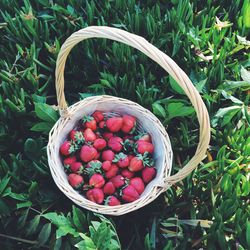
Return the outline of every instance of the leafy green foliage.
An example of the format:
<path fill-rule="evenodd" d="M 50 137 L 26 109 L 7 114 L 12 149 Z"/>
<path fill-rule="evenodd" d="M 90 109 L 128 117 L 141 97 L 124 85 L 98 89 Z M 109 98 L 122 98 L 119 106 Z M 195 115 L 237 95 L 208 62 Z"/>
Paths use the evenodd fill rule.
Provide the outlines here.
<path fill-rule="evenodd" d="M 83 0 L 53 1 L 46 0 L 30 1 L 2 0 L 0 18 L 1 41 L 0 46 L 0 219 L 0 245 L 2 249 L 48 248 L 53 249 L 189 249 L 193 248 L 220 249 L 250 249 L 249 178 L 250 152 L 249 75 L 250 60 L 249 53 L 250 45 L 249 0 L 235 0 L 229 5 L 227 1 L 199 1 L 195 0 L 145 1 L 124 0 L 110 1 Z M 54 78 L 56 59 L 62 44 L 73 32 L 90 25 L 107 25 L 119 28 L 141 35 L 174 59 L 190 78 L 205 102 L 211 118 L 212 136 L 208 156 L 193 174 L 170 188 L 154 202 L 139 210 L 127 215 L 115 218 L 98 215 L 71 205 L 71 201 L 62 194 L 53 182 L 47 163 L 46 148 L 49 132 L 59 117 L 55 93 Z M 172 77 L 168 76 L 160 67 L 141 53 L 123 44 L 106 40 L 86 40 L 75 47 L 69 56 L 65 70 L 65 91 L 68 103 L 71 104 L 88 96 L 106 94 L 128 98 L 153 111 L 167 128 L 174 152 L 173 173 L 179 170 L 194 154 L 198 140 L 198 123 L 194 110 L 185 94 Z"/>

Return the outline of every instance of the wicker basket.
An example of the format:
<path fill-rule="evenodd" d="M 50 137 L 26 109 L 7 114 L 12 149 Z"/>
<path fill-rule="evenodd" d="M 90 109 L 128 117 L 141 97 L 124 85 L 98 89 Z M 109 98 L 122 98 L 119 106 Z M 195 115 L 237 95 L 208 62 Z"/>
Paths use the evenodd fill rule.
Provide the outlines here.
<path fill-rule="evenodd" d="M 56 87 L 58 104 L 60 111 L 61 117 L 57 122 L 50 132 L 47 150 L 49 166 L 54 180 L 59 189 L 76 204 L 84 208 L 100 213 L 119 216 L 140 208 L 153 201 L 158 196 L 172 185 L 186 177 L 205 157 L 210 138 L 210 124 L 207 110 L 199 94 L 188 77 L 177 65 L 172 59 L 141 37 L 119 29 L 102 26 L 92 26 L 80 30 L 72 34 L 65 42 L 61 48 L 57 61 L 56 70 Z M 124 43 L 133 47 L 139 50 L 156 62 L 170 74 L 182 88 L 190 99 L 196 111 L 200 127 L 199 143 L 195 154 L 191 160 L 176 174 L 170 177 L 172 162 L 172 151 L 169 137 L 160 121 L 149 111 L 138 104 L 128 100 L 106 95 L 89 97 L 69 107 L 66 104 L 64 92 L 64 68 L 67 57 L 72 48 L 79 42 L 89 38 L 106 38 Z M 155 166 L 157 169 L 157 175 L 155 179 L 147 185 L 145 190 L 138 200 L 130 203 L 112 207 L 96 204 L 86 199 L 69 185 L 59 153 L 59 148 L 69 132 L 83 116 L 94 112 L 96 110 L 100 110 L 105 112 L 114 111 L 122 114 L 127 113 L 135 116 L 146 131 L 151 134 L 153 142 L 155 146 Z"/>

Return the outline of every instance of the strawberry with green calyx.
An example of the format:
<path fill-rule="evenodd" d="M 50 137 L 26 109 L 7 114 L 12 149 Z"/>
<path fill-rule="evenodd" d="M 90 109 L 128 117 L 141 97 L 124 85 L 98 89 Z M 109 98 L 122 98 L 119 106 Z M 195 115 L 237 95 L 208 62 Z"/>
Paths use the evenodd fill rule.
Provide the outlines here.
<path fill-rule="evenodd" d="M 75 142 L 75 143 L 80 145 L 84 144 L 85 140 L 82 132 L 80 131 L 75 130 L 71 130 L 70 135 L 71 140 Z"/>
<path fill-rule="evenodd" d="M 69 174 L 68 179 L 69 184 L 75 189 L 79 189 L 83 186 L 84 182 L 83 177 L 80 175 L 73 173 L 71 174 Z"/>
<path fill-rule="evenodd" d="M 82 147 L 80 151 L 80 157 L 82 161 L 86 163 L 92 160 L 96 157 L 97 153 L 97 150 L 93 147 L 89 145 L 86 145 L 82 146 Z"/>
<path fill-rule="evenodd" d="M 105 171 L 109 171 L 111 169 L 111 165 L 112 165 L 111 161 L 104 161 L 102 164 L 102 169 Z"/>
<path fill-rule="evenodd" d="M 97 127 L 97 124 L 95 119 L 93 118 L 95 117 L 89 116 L 84 116 L 83 121 L 83 126 L 86 128 L 88 128 L 92 130 L 92 131 L 96 131 Z"/>
<path fill-rule="evenodd" d="M 86 129 L 85 129 L 83 133 L 85 141 L 90 142 L 94 142 L 97 138 L 95 133 L 89 128 L 88 128 Z"/>
<path fill-rule="evenodd" d="M 102 165 L 102 163 L 98 160 L 93 160 L 91 161 L 87 164 L 85 169 L 84 172 L 90 177 L 97 173 L 102 174 L 103 174 Z"/>
<path fill-rule="evenodd" d="M 147 152 L 151 154 L 154 152 L 154 145 L 152 143 L 142 140 L 138 140 L 136 143 L 136 150 L 139 154 L 143 154 Z"/>
<path fill-rule="evenodd" d="M 108 180 L 109 179 L 116 176 L 119 170 L 118 166 L 116 164 L 112 164 L 110 170 L 109 170 L 105 172 L 105 176 Z"/>
<path fill-rule="evenodd" d="M 112 150 L 106 150 L 102 152 L 102 160 L 105 161 L 111 161 L 112 162 L 114 160 L 115 154 Z"/>
<path fill-rule="evenodd" d="M 107 127 L 109 131 L 115 133 L 120 131 L 122 127 L 123 123 L 123 118 L 121 117 L 112 117 L 108 119 L 107 119 L 106 123 L 106 127 Z"/>
<path fill-rule="evenodd" d="M 121 152 L 122 153 L 116 154 L 116 155 L 113 161 L 113 162 L 117 163 L 117 165 L 121 168 L 126 168 L 129 164 L 129 159 L 127 155 Z"/>
<path fill-rule="evenodd" d="M 121 204 L 119 200 L 114 196 L 108 196 L 106 199 L 104 204 L 110 206 L 116 206 Z"/>
<path fill-rule="evenodd" d="M 140 196 L 138 192 L 136 190 L 132 185 L 127 185 L 129 186 L 125 186 L 121 191 L 121 196 L 124 201 L 128 202 L 132 202 L 138 199 Z"/>
<path fill-rule="evenodd" d="M 134 132 L 136 128 L 136 118 L 130 115 L 125 115 L 121 118 L 123 118 L 123 123 L 121 129 L 124 133 L 130 133 L 130 134 L 134 133 Z"/>
<path fill-rule="evenodd" d="M 130 139 L 127 139 L 122 142 L 123 150 L 126 152 L 132 152 L 134 147 L 134 141 Z"/>
<path fill-rule="evenodd" d="M 70 165 L 70 170 L 74 173 L 82 174 L 84 169 L 84 167 L 82 163 L 80 162 L 75 162 Z"/>
<path fill-rule="evenodd" d="M 103 137 L 105 140 L 109 140 L 110 138 L 114 136 L 114 134 L 110 132 L 105 132 L 103 133 Z"/>
<path fill-rule="evenodd" d="M 76 145 L 71 141 L 65 141 L 60 147 L 60 153 L 65 156 L 67 156 L 71 154 L 77 150 L 76 147 Z"/>
<path fill-rule="evenodd" d="M 145 186 L 143 180 L 139 177 L 136 177 L 132 178 L 129 182 L 129 184 L 133 186 L 135 188 L 139 195 L 142 194 L 145 188 Z"/>
<path fill-rule="evenodd" d="M 135 174 L 135 172 L 132 172 L 127 169 L 125 169 L 121 171 L 121 175 L 126 178 L 129 179 L 131 179 Z"/>
<path fill-rule="evenodd" d="M 113 151 L 117 152 L 120 152 L 121 151 L 123 146 L 122 145 L 123 141 L 122 138 L 115 136 L 111 137 L 108 141 L 108 145 L 110 149 L 111 148 Z"/>
<path fill-rule="evenodd" d="M 147 153 L 146 153 L 143 155 L 139 154 L 131 159 L 129 165 L 128 169 L 132 172 L 137 172 L 143 169 L 144 167 L 145 166 L 151 164 L 150 161 L 151 160 L 147 157 Z"/>
<path fill-rule="evenodd" d="M 100 129 L 104 129 L 106 126 L 106 122 L 105 121 L 101 121 L 98 125 L 98 126 Z"/>
<path fill-rule="evenodd" d="M 64 167 L 66 172 L 69 172 L 70 171 L 70 167 L 72 163 L 76 162 L 77 160 L 76 156 L 72 155 L 74 156 L 70 156 L 64 159 L 63 162 Z"/>
<path fill-rule="evenodd" d="M 95 188 L 91 189 L 86 192 L 86 196 L 89 200 L 98 204 L 101 204 L 104 200 L 104 194 L 102 190 L 103 189 L 98 188 Z"/>
<path fill-rule="evenodd" d="M 104 185 L 103 190 L 104 194 L 111 195 L 115 193 L 116 189 L 114 185 L 110 180 L 109 182 L 108 182 Z"/>
<path fill-rule="evenodd" d="M 156 169 L 152 166 L 149 166 L 145 167 L 142 171 L 142 178 L 144 182 L 144 183 L 148 183 L 152 180 L 153 180 L 156 175 Z"/>
<path fill-rule="evenodd" d="M 104 116 L 102 112 L 100 111 L 95 111 L 92 115 L 92 116 L 96 121 L 98 123 L 103 121 L 104 120 Z"/>
<path fill-rule="evenodd" d="M 133 138 L 137 141 L 140 140 L 145 141 L 151 143 L 152 141 L 151 140 L 151 136 L 149 134 L 145 133 L 141 133 L 137 135 Z"/>
<path fill-rule="evenodd" d="M 110 180 L 113 184 L 115 187 L 115 188 L 119 188 L 123 186 L 124 184 L 125 186 L 125 179 L 122 175 L 118 175 L 110 179 Z"/>
<path fill-rule="evenodd" d="M 107 145 L 107 143 L 104 139 L 100 138 L 99 138 L 95 140 L 93 146 L 99 151 L 103 150 Z"/>
<path fill-rule="evenodd" d="M 92 187 L 98 188 L 102 188 L 104 186 L 105 182 L 105 181 L 102 175 L 100 174 L 95 173 L 95 174 L 92 175 L 89 180 L 89 185 Z"/>

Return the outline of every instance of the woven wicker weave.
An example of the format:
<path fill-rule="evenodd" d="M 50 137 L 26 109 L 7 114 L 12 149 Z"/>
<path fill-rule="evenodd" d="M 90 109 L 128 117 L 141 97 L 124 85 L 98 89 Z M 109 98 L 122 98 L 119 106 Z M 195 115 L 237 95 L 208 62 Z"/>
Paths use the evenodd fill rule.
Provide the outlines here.
<path fill-rule="evenodd" d="M 58 104 L 60 111 L 61 117 L 57 122 L 50 132 L 47 150 L 49 166 L 54 180 L 59 189 L 75 203 L 84 208 L 104 214 L 117 215 L 121 215 L 140 208 L 151 202 L 158 196 L 172 185 L 186 177 L 205 157 L 210 138 L 210 124 L 207 110 L 199 94 L 188 77 L 178 66 L 172 59 L 141 37 L 119 29 L 103 26 L 91 26 L 73 33 L 65 42 L 61 48 L 57 61 L 56 70 L 56 87 Z M 128 100 L 111 96 L 102 95 L 102 96 L 89 97 L 69 107 L 66 104 L 64 92 L 64 68 L 67 57 L 72 48 L 79 42 L 89 38 L 106 38 L 124 43 L 133 47 L 139 50 L 156 62 L 170 74 L 182 88 L 188 96 L 196 111 L 200 127 L 199 143 L 195 154 L 191 160 L 179 172 L 174 175 L 170 175 L 172 163 L 172 150 L 169 138 L 163 126 L 157 118 L 149 111 L 138 104 Z M 84 115 L 93 113 L 97 109 L 105 112 L 114 111 L 122 114 L 125 113 L 134 115 L 143 126 L 145 130 L 151 134 L 155 148 L 155 157 L 157 172 L 157 176 L 146 188 L 143 194 L 136 201 L 118 206 L 112 207 L 96 204 L 86 199 L 69 185 L 67 179 L 59 153 L 59 148 L 69 132 Z"/>

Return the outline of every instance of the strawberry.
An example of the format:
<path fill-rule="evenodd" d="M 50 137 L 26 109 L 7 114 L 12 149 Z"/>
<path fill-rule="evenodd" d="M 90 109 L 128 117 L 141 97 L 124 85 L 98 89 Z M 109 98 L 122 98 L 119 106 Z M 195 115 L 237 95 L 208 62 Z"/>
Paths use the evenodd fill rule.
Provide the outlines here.
<path fill-rule="evenodd" d="M 110 170 L 105 173 L 105 177 L 109 179 L 116 176 L 119 169 L 116 165 L 117 164 L 112 164 Z"/>
<path fill-rule="evenodd" d="M 110 181 L 108 182 L 104 185 L 103 190 L 104 194 L 108 194 L 109 195 L 114 194 L 116 190 L 114 184 Z"/>
<path fill-rule="evenodd" d="M 137 151 L 139 154 L 143 154 L 146 153 L 144 152 L 153 153 L 154 149 L 154 148 L 153 144 L 143 140 L 138 140 L 136 143 L 137 147 Z"/>
<path fill-rule="evenodd" d="M 107 144 L 105 140 L 100 138 L 99 138 L 95 140 L 93 145 L 98 151 L 103 150 L 106 146 Z"/>
<path fill-rule="evenodd" d="M 86 128 L 88 128 L 92 130 L 92 131 L 96 131 L 97 127 L 97 124 L 95 119 L 91 116 L 84 116 L 83 121 L 83 126 Z"/>
<path fill-rule="evenodd" d="M 99 173 L 101 174 L 103 173 L 102 168 L 101 169 L 102 163 L 98 160 L 93 160 L 91 161 L 87 164 L 85 169 L 85 173 L 88 174 L 89 177 L 93 176 L 95 173 Z"/>
<path fill-rule="evenodd" d="M 128 115 L 124 115 L 123 118 L 123 123 L 121 129 L 124 133 L 133 133 L 135 129 L 136 125 L 136 121 L 135 117 Z"/>
<path fill-rule="evenodd" d="M 129 184 L 133 186 L 139 194 L 142 194 L 145 188 L 145 186 L 143 180 L 139 177 L 135 177 L 131 179 Z"/>
<path fill-rule="evenodd" d="M 89 185 L 93 186 L 91 187 L 99 188 L 103 187 L 105 183 L 105 181 L 102 175 L 100 174 L 94 174 L 90 177 L 89 181 Z"/>
<path fill-rule="evenodd" d="M 106 125 L 105 121 L 101 121 L 98 125 L 100 129 L 104 129 Z"/>
<path fill-rule="evenodd" d="M 96 157 L 93 159 L 96 160 L 100 159 L 101 153 L 99 152 L 97 152 Z"/>
<path fill-rule="evenodd" d="M 122 138 L 114 136 L 115 137 L 111 137 L 108 141 L 108 145 L 112 150 L 116 152 L 120 152 L 121 151 L 123 146 L 122 147 L 122 142 L 123 142 Z"/>
<path fill-rule="evenodd" d="M 114 132 L 119 132 L 123 124 L 123 118 L 119 117 L 113 117 L 108 119 L 107 118 L 106 125 L 110 132 L 116 133 Z"/>
<path fill-rule="evenodd" d="M 94 188 L 89 190 L 86 192 L 86 195 L 89 200 L 98 204 L 101 204 L 103 202 L 104 198 L 104 194 L 102 190 L 103 189 L 98 188 Z"/>
<path fill-rule="evenodd" d="M 130 139 L 127 139 L 122 142 L 123 149 L 125 152 L 129 152 L 133 150 L 134 146 L 134 141 Z"/>
<path fill-rule="evenodd" d="M 76 149 L 74 144 L 73 143 L 69 141 L 65 141 L 60 147 L 60 152 L 62 155 L 67 156 L 74 152 L 75 152 Z"/>
<path fill-rule="evenodd" d="M 119 200 L 114 196 L 108 196 L 105 202 L 105 205 L 112 206 L 116 206 L 121 204 Z"/>
<path fill-rule="evenodd" d="M 151 136 L 149 134 L 145 133 L 141 133 L 134 137 L 135 140 L 140 140 L 145 141 L 151 143 L 152 141 L 151 140 Z"/>
<path fill-rule="evenodd" d="M 83 133 L 80 131 L 75 130 L 71 130 L 70 135 L 71 140 L 77 143 L 78 144 L 83 144 L 85 140 L 84 139 Z"/>
<path fill-rule="evenodd" d="M 112 165 L 111 161 L 104 161 L 102 164 L 102 169 L 106 171 L 109 171 L 111 167 L 111 163 Z"/>
<path fill-rule="evenodd" d="M 116 155 L 113 161 L 113 162 L 117 162 L 117 164 L 120 168 L 124 168 L 128 166 L 129 164 L 129 160 L 128 156 L 121 152 L 122 153 L 116 154 Z"/>
<path fill-rule="evenodd" d="M 125 184 L 125 178 L 122 176 L 120 175 L 118 175 L 114 177 L 109 180 L 113 183 L 113 185 L 116 187 L 114 188 L 119 188 Z"/>
<path fill-rule="evenodd" d="M 132 172 L 136 172 L 142 170 L 144 166 L 143 161 L 144 159 L 142 155 L 138 155 L 134 157 L 133 157 L 130 162 L 129 165 L 128 169 Z"/>
<path fill-rule="evenodd" d="M 128 155 L 129 161 L 133 160 L 131 159 L 134 158 L 134 155 Z"/>
<path fill-rule="evenodd" d="M 103 134 L 103 138 L 107 140 L 109 140 L 112 136 L 113 138 L 113 133 L 109 132 L 104 132 Z"/>
<path fill-rule="evenodd" d="M 65 158 L 63 161 L 64 166 L 69 166 L 73 163 L 77 161 L 76 156 L 72 156 Z"/>
<path fill-rule="evenodd" d="M 77 174 L 73 173 L 71 174 L 69 174 L 68 179 L 69 184 L 75 189 L 78 189 L 83 186 L 84 182 L 83 177 Z"/>
<path fill-rule="evenodd" d="M 97 153 L 97 151 L 94 147 L 86 145 L 85 145 L 81 148 L 80 153 L 80 157 L 83 162 L 88 162 L 92 160 L 96 157 Z"/>
<path fill-rule="evenodd" d="M 92 115 L 92 117 L 97 121 L 95 122 L 99 122 L 98 123 L 104 120 L 104 116 L 102 112 L 100 111 L 95 111 Z"/>
<path fill-rule="evenodd" d="M 98 130 L 95 134 L 97 139 L 102 138 L 102 136 L 100 132 Z"/>
<path fill-rule="evenodd" d="M 71 164 L 70 168 L 73 173 L 82 173 L 84 168 L 81 162 L 75 162 Z"/>
<path fill-rule="evenodd" d="M 102 152 L 102 160 L 105 161 L 111 161 L 112 162 L 115 156 L 114 152 L 111 150 L 106 150 Z"/>
<path fill-rule="evenodd" d="M 124 136 L 123 135 L 123 139 L 125 140 L 129 139 L 127 140 L 132 140 L 133 139 L 133 135 L 127 134 Z"/>
<path fill-rule="evenodd" d="M 129 179 L 133 177 L 134 176 L 134 172 L 129 171 L 128 169 L 125 169 L 121 171 L 121 175 L 124 177 Z"/>
<path fill-rule="evenodd" d="M 96 140 L 96 136 L 94 132 L 89 128 L 88 128 L 84 130 L 84 135 L 85 141 L 90 142 L 92 142 Z"/>
<path fill-rule="evenodd" d="M 143 169 L 142 174 L 142 178 L 144 182 L 145 183 L 149 183 L 156 175 L 156 169 L 153 167 L 147 167 Z"/>
<path fill-rule="evenodd" d="M 138 199 L 139 197 L 139 195 L 135 188 L 131 185 L 126 186 L 122 191 L 121 194 L 123 200 L 127 202 L 132 202 Z"/>

